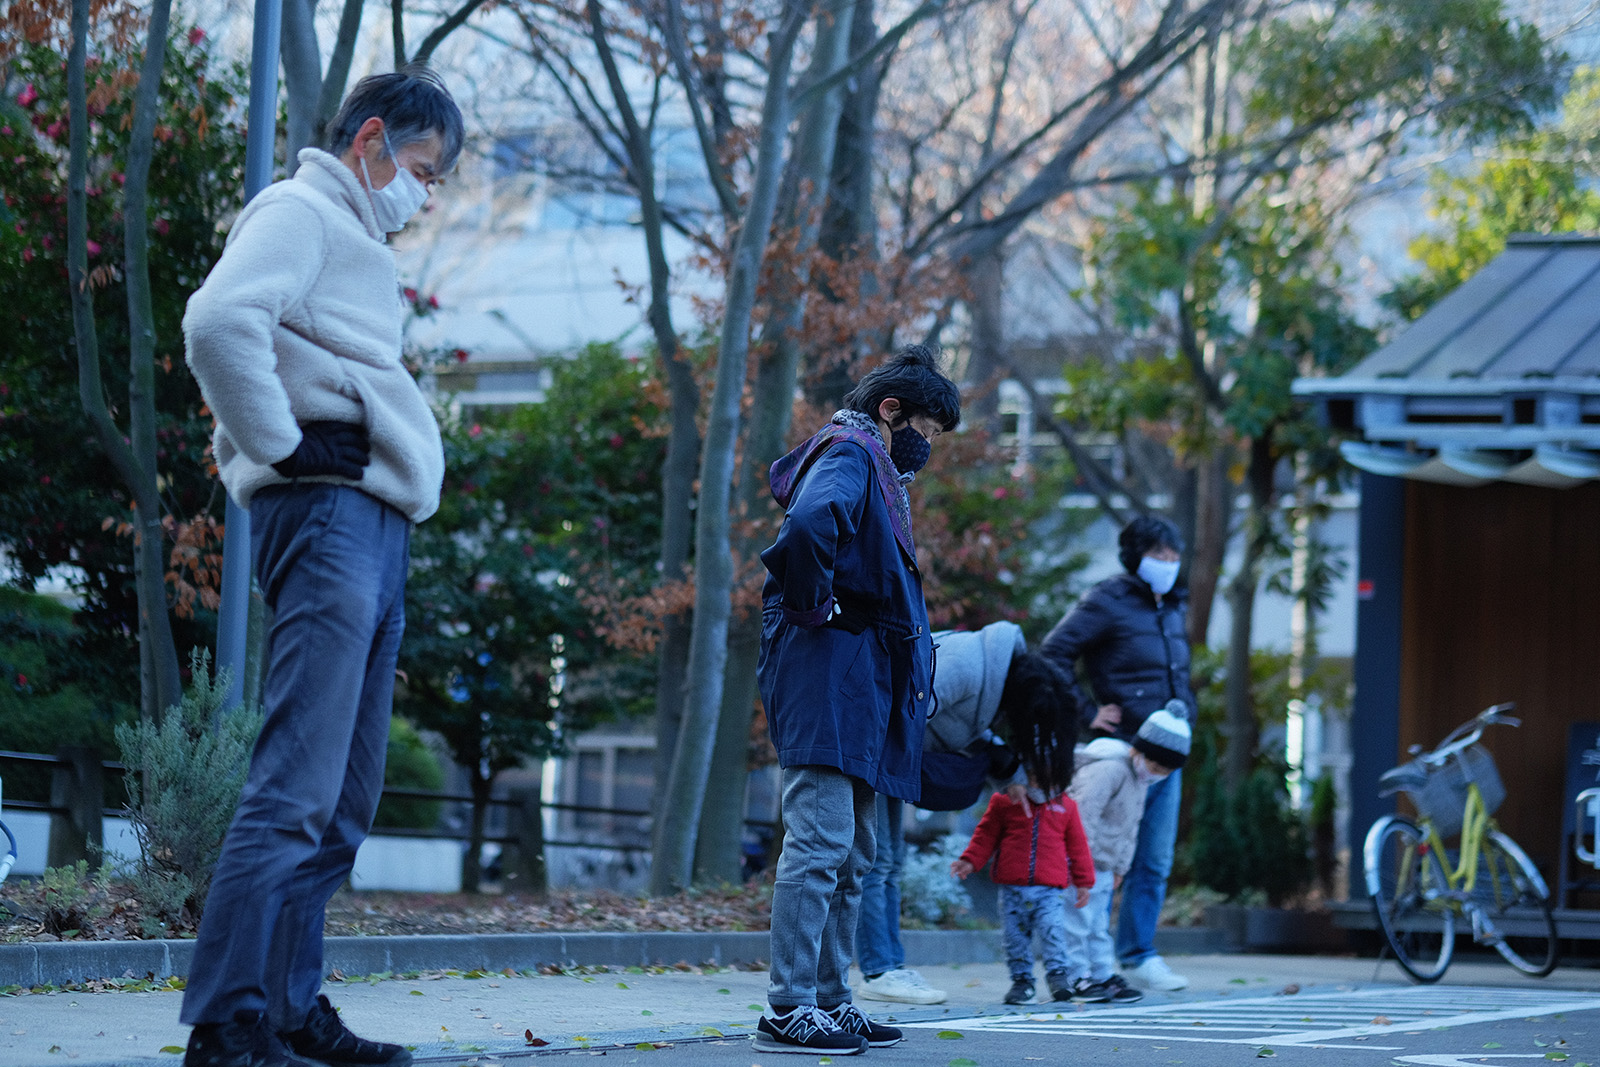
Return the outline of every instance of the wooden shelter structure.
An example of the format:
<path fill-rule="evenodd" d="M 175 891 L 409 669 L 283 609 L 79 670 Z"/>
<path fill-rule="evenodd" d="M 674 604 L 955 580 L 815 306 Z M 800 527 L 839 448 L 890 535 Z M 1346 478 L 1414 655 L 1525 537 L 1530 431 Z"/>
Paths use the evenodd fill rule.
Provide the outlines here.
<path fill-rule="evenodd" d="M 1513 237 L 1503 253 L 1388 343 L 1341 377 L 1297 380 L 1294 393 L 1315 405 L 1328 426 L 1344 433 L 1343 455 L 1362 472 L 1350 832 L 1356 849 L 1368 825 L 1394 802 L 1377 797 L 1377 776 L 1405 759 L 1410 745 L 1430 747 L 1453 727 L 1494 702 L 1516 701 L 1524 726 L 1486 734 L 1509 795 L 1496 817 L 1540 865 L 1563 907 L 1600 903 L 1587 889 L 1600 872 L 1578 864 L 1572 852 L 1573 786 L 1600 784 L 1600 749 L 1594 741 L 1600 720 L 1600 236 Z M 1562 913 L 1563 933 L 1584 937 L 1588 923 L 1577 913 Z M 1351 896 L 1363 897 L 1358 850 Z"/>

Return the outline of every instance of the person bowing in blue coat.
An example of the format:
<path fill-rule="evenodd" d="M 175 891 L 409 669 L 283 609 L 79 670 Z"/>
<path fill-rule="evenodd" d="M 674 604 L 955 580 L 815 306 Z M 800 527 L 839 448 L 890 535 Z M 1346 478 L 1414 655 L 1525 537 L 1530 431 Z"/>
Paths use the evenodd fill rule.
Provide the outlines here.
<path fill-rule="evenodd" d="M 913 344 L 863 378 L 827 426 L 773 465 L 769 484 L 786 515 L 776 540 L 760 557 L 769 572 L 763 591 L 763 630 L 758 675 L 771 738 L 782 769 L 783 843 L 772 900 L 769 1003 L 753 1037 L 756 1051 L 851 1054 L 899 1042 L 901 1031 L 872 1022 L 853 1003 L 847 981 L 863 881 L 875 858 L 876 793 L 913 802 L 919 798 L 923 731 L 932 700 L 933 651 L 905 488 L 930 457 L 932 439 L 959 423 L 961 398 L 928 347 Z"/>

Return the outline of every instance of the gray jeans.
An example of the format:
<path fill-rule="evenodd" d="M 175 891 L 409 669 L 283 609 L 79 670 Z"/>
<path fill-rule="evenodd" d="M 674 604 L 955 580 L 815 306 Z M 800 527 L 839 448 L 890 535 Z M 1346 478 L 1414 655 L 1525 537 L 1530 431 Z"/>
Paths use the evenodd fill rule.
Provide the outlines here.
<path fill-rule="evenodd" d="M 860 905 L 862 880 L 875 861 L 875 792 L 864 782 L 826 766 L 798 766 L 782 771 L 782 811 L 785 835 L 772 898 L 769 1003 L 780 1012 L 801 1004 L 830 1009 L 852 1000 L 847 978 Z"/>

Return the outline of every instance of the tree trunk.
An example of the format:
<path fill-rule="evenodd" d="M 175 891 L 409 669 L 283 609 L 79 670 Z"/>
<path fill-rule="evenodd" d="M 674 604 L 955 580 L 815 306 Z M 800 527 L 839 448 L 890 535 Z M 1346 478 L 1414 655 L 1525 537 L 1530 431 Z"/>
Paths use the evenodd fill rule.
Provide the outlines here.
<path fill-rule="evenodd" d="M 344 95 L 364 7 L 362 0 L 345 0 L 337 38 L 330 54 L 327 70 L 321 82 L 312 139 L 311 143 L 321 145 L 324 141 L 326 126 L 336 114 Z"/>
<path fill-rule="evenodd" d="M 836 142 L 843 88 L 823 93 L 804 110 L 796 137 L 784 225 L 794 233 L 792 269 L 777 271 L 763 329 L 763 345 L 755 380 L 739 485 L 740 515 L 748 520 L 762 513 L 769 495 L 767 470 L 782 454 L 791 422 L 801 357 L 799 335 L 802 328 L 810 279 L 809 264 L 818 239 Z M 708 779 L 721 787 L 708 791 L 698 830 L 696 881 L 738 882 L 743 824 L 743 787 L 748 771 L 748 734 L 756 696 L 761 617 L 758 610 L 731 620 L 720 720 Z M 831 76 L 848 62 L 852 19 L 848 3 L 841 3 L 819 22 L 814 57 L 805 80 L 813 84 Z M 764 524 L 754 536 L 741 538 L 734 551 L 736 562 L 752 561 L 772 532 Z"/>
<path fill-rule="evenodd" d="M 668 895 L 690 885 L 699 822 L 723 694 L 734 573 L 730 532 L 732 485 L 741 401 L 747 372 L 753 306 L 777 199 L 788 132 L 790 99 L 789 70 L 806 9 L 796 0 L 786 0 L 781 21 L 769 37 L 768 75 L 751 193 L 736 243 L 727 285 L 714 388 L 701 464 L 700 497 L 696 513 L 696 590 L 686 702 L 667 787 L 666 804 L 655 824 L 651 880 L 652 895 Z"/>
<path fill-rule="evenodd" d="M 142 709 L 155 719 L 181 699 L 181 681 L 166 602 L 159 498 L 156 491 L 153 401 L 153 332 L 147 263 L 145 196 L 170 0 L 158 0 L 151 10 L 146 55 L 136 104 L 125 189 L 126 280 L 130 311 L 131 440 L 125 439 L 109 413 L 101 377 L 91 282 L 87 265 L 87 91 L 85 70 L 89 11 L 87 0 L 74 0 L 69 61 L 68 278 L 78 360 L 80 401 L 100 444 L 135 500 L 135 556 L 141 655 Z"/>
<path fill-rule="evenodd" d="M 473 767 L 470 785 L 472 800 L 467 849 L 463 857 L 461 875 L 462 891 L 468 893 L 479 893 L 481 888 L 482 859 L 488 807 L 494 776 L 484 776 L 478 767 Z"/>
<path fill-rule="evenodd" d="M 520 895 L 543 898 L 548 894 L 548 872 L 545 857 L 545 844 L 542 814 L 542 761 L 534 764 L 539 775 L 533 783 L 514 791 L 517 846 L 517 863 L 515 868 L 506 872 L 508 878 L 514 878 L 516 884 L 506 887 Z"/>
<path fill-rule="evenodd" d="M 1194 476 L 1195 515 L 1193 540 L 1190 547 L 1189 574 L 1190 599 L 1188 620 L 1190 644 L 1200 646 L 1206 645 L 1213 605 L 1224 564 L 1235 488 L 1228 474 L 1229 450 L 1219 446 L 1210 454 L 1197 457 Z"/>
<path fill-rule="evenodd" d="M 875 118 L 880 86 L 879 66 L 870 63 L 859 70 L 847 83 L 840 108 L 832 166 L 818 243 L 820 250 L 839 263 L 860 259 L 873 264 L 877 257 L 877 219 L 873 201 Z M 887 345 L 882 330 L 858 337 L 848 352 L 811 352 L 804 368 L 805 395 L 811 405 L 828 410 L 838 409 L 853 385 L 855 363 L 869 346 Z M 850 55 L 864 55 L 878 40 L 873 0 L 856 0 L 851 22 Z M 836 294 L 823 287 L 822 296 L 834 301 L 872 298 L 878 291 L 877 276 L 870 268 L 863 273 L 858 293 Z"/>
<path fill-rule="evenodd" d="M 287 102 L 285 170 L 292 177 L 298 167 L 297 152 L 314 143 L 318 135 L 319 106 L 322 90 L 322 65 L 315 24 L 316 0 L 283 0 L 282 17 L 281 53 Z"/>
<path fill-rule="evenodd" d="M 1251 644 L 1254 602 L 1262 562 L 1271 544 L 1272 509 L 1275 503 L 1272 482 L 1275 463 L 1270 434 L 1251 439 L 1247 480 L 1250 492 L 1250 506 L 1246 521 L 1241 563 L 1229 586 L 1228 596 L 1232 615 L 1227 655 L 1225 731 L 1228 741 L 1224 762 L 1224 781 L 1230 791 L 1236 791 L 1250 773 L 1258 741 L 1258 729 L 1251 685 Z"/>
<path fill-rule="evenodd" d="M 970 289 L 969 309 L 972 317 L 970 356 L 965 380 L 973 391 L 970 401 L 964 405 L 964 423 L 985 430 L 994 441 L 1000 432 L 999 403 L 999 381 L 1005 361 L 1003 307 L 1003 265 L 1001 248 L 995 246 L 967 265 L 965 277 Z"/>
<path fill-rule="evenodd" d="M 650 302 L 647 315 L 669 394 L 669 436 L 662 471 L 662 531 L 659 557 L 659 582 L 680 582 L 687 576 L 694 517 L 694 484 L 701 443 L 697 418 L 701 393 L 691 365 L 682 348 L 671 317 L 670 298 L 671 270 L 665 250 L 663 209 L 657 197 L 651 129 L 639 121 L 610 43 L 600 3 L 592 0 L 585 6 L 590 33 L 620 119 L 629 166 L 629 179 L 639 199 L 650 277 Z M 657 663 L 656 694 L 656 741 L 653 794 L 655 810 L 662 811 L 680 724 L 687 680 L 692 615 L 674 611 L 663 618 Z"/>

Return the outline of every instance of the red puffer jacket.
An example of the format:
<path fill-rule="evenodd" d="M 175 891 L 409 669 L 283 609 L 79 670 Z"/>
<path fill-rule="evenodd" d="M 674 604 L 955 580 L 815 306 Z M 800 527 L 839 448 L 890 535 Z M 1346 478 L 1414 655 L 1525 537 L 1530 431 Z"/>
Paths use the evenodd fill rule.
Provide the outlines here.
<path fill-rule="evenodd" d="M 1093 861 L 1075 801 L 1061 795 L 1041 805 L 1033 804 L 1031 817 L 1005 793 L 994 793 L 961 858 L 978 870 L 995 855 L 991 879 L 1001 885 L 1046 885 L 1066 888 L 1069 884 L 1090 889 L 1096 880 Z"/>

